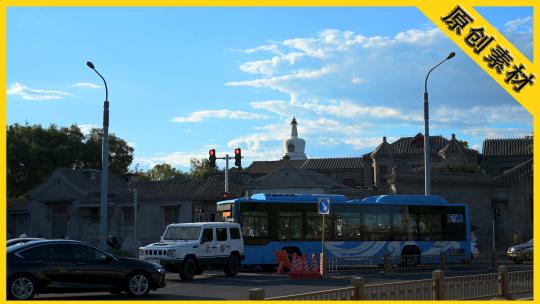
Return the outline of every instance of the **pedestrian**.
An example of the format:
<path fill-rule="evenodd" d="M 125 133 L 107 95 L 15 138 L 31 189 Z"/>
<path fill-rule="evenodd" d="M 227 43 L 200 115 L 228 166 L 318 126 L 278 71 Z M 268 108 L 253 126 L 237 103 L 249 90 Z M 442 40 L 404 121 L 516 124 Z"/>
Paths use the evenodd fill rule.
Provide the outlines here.
<path fill-rule="evenodd" d="M 512 239 L 514 245 L 516 245 L 522 243 L 521 235 L 519 230 L 515 232 Z"/>

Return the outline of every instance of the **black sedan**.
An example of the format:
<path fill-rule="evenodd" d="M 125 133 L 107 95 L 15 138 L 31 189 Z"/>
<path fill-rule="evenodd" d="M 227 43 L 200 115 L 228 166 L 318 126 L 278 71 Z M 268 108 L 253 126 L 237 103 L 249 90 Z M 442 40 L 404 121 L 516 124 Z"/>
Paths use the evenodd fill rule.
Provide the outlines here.
<path fill-rule="evenodd" d="M 42 238 L 13 238 L 15 239 L 11 239 L 7 240 L 6 245 L 8 247 L 14 245 L 18 245 L 33 241 L 40 240 L 45 240 Z"/>
<path fill-rule="evenodd" d="M 10 299 L 31 299 L 34 295 L 42 293 L 61 293 L 106 291 L 117 293 L 124 291 L 129 295 L 136 296 L 145 296 L 151 289 L 155 290 L 165 286 L 165 270 L 159 265 L 135 259 L 117 257 L 96 247 L 82 242 L 70 240 L 38 240 L 15 246 L 7 247 L 7 294 Z"/>

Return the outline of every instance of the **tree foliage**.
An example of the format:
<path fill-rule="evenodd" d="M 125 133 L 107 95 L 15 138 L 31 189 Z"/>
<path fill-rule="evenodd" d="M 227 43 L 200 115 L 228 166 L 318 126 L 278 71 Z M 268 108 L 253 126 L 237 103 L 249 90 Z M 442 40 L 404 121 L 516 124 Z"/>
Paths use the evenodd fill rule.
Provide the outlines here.
<path fill-rule="evenodd" d="M 214 174 L 218 172 L 219 172 L 218 169 L 211 167 L 208 159 L 196 159 L 194 158 L 190 160 L 190 171 L 189 175 L 193 178 L 198 179 L 205 179 Z"/>
<path fill-rule="evenodd" d="M 151 169 L 144 173 L 150 180 L 166 180 L 183 176 L 183 173 L 170 165 L 165 163 L 161 164 L 157 164 Z"/>
<path fill-rule="evenodd" d="M 57 168 L 64 167 L 75 169 L 101 169 L 101 150 L 102 130 L 93 128 L 88 135 L 84 135 L 78 126 L 74 125 L 67 127 L 59 127 L 53 124 L 45 128 L 40 125 L 18 124 L 8 125 L 7 132 L 7 195 L 11 197 L 22 195 L 38 185 Z M 109 174 L 114 175 L 121 175 L 126 173 L 133 159 L 133 149 L 122 139 L 110 133 L 109 138 Z"/>

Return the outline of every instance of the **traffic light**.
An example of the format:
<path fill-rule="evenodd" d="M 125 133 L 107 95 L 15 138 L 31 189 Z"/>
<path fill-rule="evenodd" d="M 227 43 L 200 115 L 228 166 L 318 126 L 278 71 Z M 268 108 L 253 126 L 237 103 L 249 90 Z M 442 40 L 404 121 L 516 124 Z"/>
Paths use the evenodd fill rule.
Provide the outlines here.
<path fill-rule="evenodd" d="M 235 166 L 238 166 L 236 167 L 241 168 L 241 158 L 242 158 L 241 154 L 241 150 L 240 148 L 236 148 L 234 151 L 235 155 Z"/>
<path fill-rule="evenodd" d="M 210 167 L 215 168 L 216 166 L 216 153 L 215 149 L 210 149 L 209 152 L 209 163 Z"/>

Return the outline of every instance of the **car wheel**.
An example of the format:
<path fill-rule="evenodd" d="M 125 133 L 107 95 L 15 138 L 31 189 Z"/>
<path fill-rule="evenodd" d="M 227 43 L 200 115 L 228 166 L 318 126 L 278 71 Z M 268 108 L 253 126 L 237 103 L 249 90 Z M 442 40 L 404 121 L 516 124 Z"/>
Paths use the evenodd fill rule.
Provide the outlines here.
<path fill-rule="evenodd" d="M 195 259 L 188 257 L 183 261 L 181 269 L 179 274 L 181 279 L 187 281 L 192 280 L 196 272 L 197 268 L 197 267 Z"/>
<path fill-rule="evenodd" d="M 195 275 L 200 275 L 204 272 L 204 268 L 202 266 L 198 265 L 196 269 Z"/>
<path fill-rule="evenodd" d="M 233 276 L 237 275 L 238 272 L 240 267 L 240 261 L 237 255 L 230 255 L 228 259 L 224 268 L 224 271 L 227 276 Z"/>
<path fill-rule="evenodd" d="M 28 275 L 20 274 L 21 275 L 16 275 L 9 280 L 8 287 L 8 297 L 11 299 L 21 300 L 25 300 L 32 299 L 36 292 L 37 287 L 35 281 L 32 277 Z"/>
<path fill-rule="evenodd" d="M 150 289 L 150 280 L 148 276 L 144 273 L 140 272 L 135 272 L 137 273 L 130 274 L 127 279 L 127 284 L 126 291 L 129 295 L 138 297 L 147 295 Z"/>

